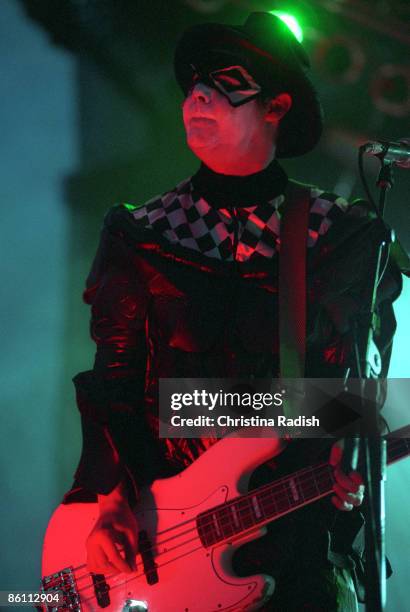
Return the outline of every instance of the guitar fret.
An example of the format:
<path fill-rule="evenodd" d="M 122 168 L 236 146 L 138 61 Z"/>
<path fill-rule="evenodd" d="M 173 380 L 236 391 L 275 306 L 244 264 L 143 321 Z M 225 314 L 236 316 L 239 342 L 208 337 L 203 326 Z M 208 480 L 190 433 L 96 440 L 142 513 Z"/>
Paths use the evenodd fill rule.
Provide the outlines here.
<path fill-rule="evenodd" d="M 282 489 L 280 497 L 281 501 L 279 508 L 280 511 L 282 512 L 289 509 L 293 506 L 294 496 L 293 492 L 291 490 L 291 486 L 289 482 L 284 481 L 278 484 L 281 489 Z M 299 493 L 296 482 L 293 482 L 297 496 L 299 497 Z"/>
<path fill-rule="evenodd" d="M 202 513 L 197 518 L 198 533 L 203 544 L 208 547 L 234 535 L 242 533 L 256 525 L 266 523 L 268 518 L 272 520 L 320 497 L 331 492 L 334 483 L 333 470 L 329 464 L 321 464 L 301 470 L 289 476 L 273 482 L 269 485 L 265 485 L 243 496 Z M 403 436 L 404 432 L 409 435 L 407 427 L 393 433 L 404 437 L 387 436 L 388 464 L 410 454 L 410 439 Z"/>
<path fill-rule="evenodd" d="M 259 505 L 257 495 L 253 495 L 251 499 L 253 508 L 255 513 L 256 519 L 258 519 L 262 518 L 263 514 L 262 515 L 261 509 Z"/>
<path fill-rule="evenodd" d="M 321 495 L 330 492 L 332 489 L 334 480 L 332 468 L 327 464 L 317 468 L 314 475 L 315 480 L 317 487 L 318 494 Z"/>
<path fill-rule="evenodd" d="M 274 497 L 269 492 L 263 493 L 263 492 L 259 494 L 259 505 L 262 507 L 265 517 L 269 517 L 273 516 L 276 512 L 276 505 Z"/>
<path fill-rule="evenodd" d="M 260 502 L 263 506 L 264 512 L 266 517 L 273 517 L 285 513 L 300 504 L 301 495 L 300 488 L 295 480 L 291 478 L 291 481 L 281 481 L 276 483 L 272 483 L 270 487 L 259 494 L 259 498 Z"/>
<path fill-rule="evenodd" d="M 255 525 L 256 522 L 254 517 L 253 512 L 252 506 L 248 497 L 249 496 L 245 496 L 236 503 L 237 512 L 245 530 Z"/>
<path fill-rule="evenodd" d="M 235 504 L 231 506 L 231 511 L 233 518 L 234 524 L 239 530 L 241 526 L 240 520 L 239 522 L 238 516 L 236 510 Z"/>
<path fill-rule="evenodd" d="M 297 486 L 295 481 L 292 477 L 289 481 L 289 485 L 293 500 L 296 504 L 298 502 L 300 498 Z"/>
<path fill-rule="evenodd" d="M 213 524 L 215 527 L 215 528 L 217 535 L 220 535 L 221 533 L 219 526 L 217 517 L 216 513 L 213 513 L 212 516 Z"/>
<path fill-rule="evenodd" d="M 303 482 L 299 476 L 299 480 L 302 492 L 303 500 L 305 502 L 311 499 L 315 498 L 324 492 L 319 487 L 318 481 L 312 469 L 304 470 L 303 477 Z"/>
<path fill-rule="evenodd" d="M 278 510 L 278 505 L 280 502 L 280 498 L 274 495 L 271 489 L 267 489 L 269 490 L 263 491 L 259 494 L 260 505 L 262 506 L 265 516 L 268 517 L 274 516 Z"/>
<path fill-rule="evenodd" d="M 316 494 L 321 494 L 321 492 L 318 486 L 318 482 L 314 472 L 312 469 L 311 476 L 315 490 L 316 490 Z"/>
<path fill-rule="evenodd" d="M 286 482 L 275 483 L 269 490 L 269 494 L 272 501 L 272 506 L 273 510 L 269 513 L 272 517 L 276 514 L 281 514 L 286 511 L 290 509 L 292 505 L 289 493 L 289 488 Z"/>
<path fill-rule="evenodd" d="M 306 501 L 305 500 L 305 491 L 302 485 L 304 485 L 303 484 L 300 479 L 300 476 L 297 472 L 294 477 L 294 480 L 298 487 L 298 488 L 302 502 Z"/>
<path fill-rule="evenodd" d="M 216 542 L 217 540 L 213 532 L 214 527 L 213 523 L 209 523 L 209 516 L 206 512 L 205 514 L 198 516 L 197 521 L 198 532 L 202 542 L 206 547 L 210 546 Z"/>
<path fill-rule="evenodd" d="M 237 531 L 234 526 L 231 520 L 231 514 L 229 510 L 229 506 L 218 510 L 219 522 L 221 526 L 222 534 L 224 538 L 234 535 Z"/>

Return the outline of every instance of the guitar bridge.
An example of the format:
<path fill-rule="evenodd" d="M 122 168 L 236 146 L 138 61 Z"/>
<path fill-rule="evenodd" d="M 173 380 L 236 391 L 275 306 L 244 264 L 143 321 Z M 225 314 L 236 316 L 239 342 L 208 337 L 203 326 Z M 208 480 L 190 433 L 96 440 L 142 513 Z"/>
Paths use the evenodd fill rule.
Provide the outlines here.
<path fill-rule="evenodd" d="M 60 596 L 58 606 L 47 606 L 47 610 L 50 612 L 81 612 L 80 601 L 76 586 L 74 575 L 71 567 L 67 567 L 60 571 L 48 576 L 44 577 L 41 582 L 41 592 L 45 594 L 50 594 L 54 595 L 58 593 Z"/>

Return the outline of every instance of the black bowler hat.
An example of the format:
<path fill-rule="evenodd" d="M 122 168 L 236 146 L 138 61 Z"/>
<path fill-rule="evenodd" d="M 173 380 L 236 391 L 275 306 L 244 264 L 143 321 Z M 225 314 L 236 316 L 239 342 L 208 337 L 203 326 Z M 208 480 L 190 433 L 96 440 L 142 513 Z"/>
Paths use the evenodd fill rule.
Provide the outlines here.
<path fill-rule="evenodd" d="M 287 92 L 292 96 L 293 106 L 280 122 L 276 153 L 277 157 L 295 157 L 306 153 L 315 147 L 321 136 L 323 124 L 322 109 L 315 89 L 307 73 L 310 66 L 309 60 L 305 50 L 282 20 L 269 13 L 263 12 L 251 13 L 242 27 L 215 23 L 206 23 L 190 27 L 183 34 L 176 47 L 174 63 L 176 79 L 185 94 L 190 89 L 195 68 L 208 71 L 236 64 L 242 65 L 262 88 L 260 96 L 273 97 L 280 93 Z"/>

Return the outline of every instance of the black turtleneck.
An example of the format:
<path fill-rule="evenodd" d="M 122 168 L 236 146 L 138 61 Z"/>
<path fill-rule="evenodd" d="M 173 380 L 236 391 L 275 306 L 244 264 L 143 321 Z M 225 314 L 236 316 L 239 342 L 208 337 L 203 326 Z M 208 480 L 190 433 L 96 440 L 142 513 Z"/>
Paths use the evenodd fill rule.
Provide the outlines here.
<path fill-rule="evenodd" d="M 243 207 L 262 204 L 273 199 L 283 193 L 288 181 L 288 177 L 277 161 L 273 160 L 266 168 L 256 173 L 244 176 L 224 175 L 215 172 L 202 163 L 199 169 L 192 178 L 194 188 L 213 208 L 222 208 L 234 206 Z"/>

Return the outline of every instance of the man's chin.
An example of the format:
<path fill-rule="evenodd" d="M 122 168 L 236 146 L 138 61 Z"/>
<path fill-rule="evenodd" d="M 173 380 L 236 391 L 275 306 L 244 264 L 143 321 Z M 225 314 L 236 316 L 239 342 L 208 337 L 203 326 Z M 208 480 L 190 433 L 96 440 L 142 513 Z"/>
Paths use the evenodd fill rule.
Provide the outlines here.
<path fill-rule="evenodd" d="M 189 138 L 187 141 L 188 146 L 195 155 L 200 156 L 201 153 L 206 153 L 210 154 L 217 150 L 217 143 L 212 142 L 208 139 L 198 138 Z"/>

